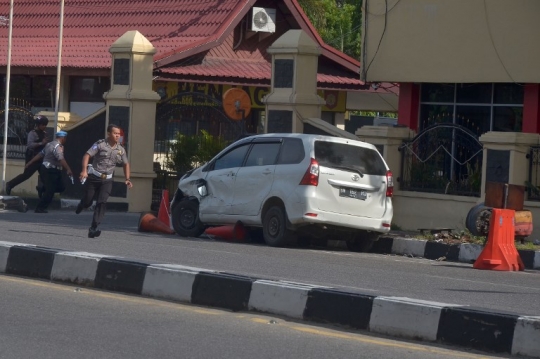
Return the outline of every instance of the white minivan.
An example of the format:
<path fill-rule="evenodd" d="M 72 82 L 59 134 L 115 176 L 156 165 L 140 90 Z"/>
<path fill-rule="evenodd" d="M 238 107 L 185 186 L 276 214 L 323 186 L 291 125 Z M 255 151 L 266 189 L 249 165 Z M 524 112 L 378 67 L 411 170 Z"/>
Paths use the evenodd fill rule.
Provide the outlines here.
<path fill-rule="evenodd" d="M 393 212 L 392 202 L 393 186 L 392 173 L 375 146 L 361 141 L 321 135 L 274 133 L 250 136 L 237 141 L 227 147 L 206 164 L 187 173 L 181 179 L 171 204 L 172 223 L 175 230 L 180 236 L 199 237 L 208 226 L 231 225 L 239 221 L 247 228 L 261 228 L 265 242 L 271 246 L 282 246 L 299 236 L 305 238 L 344 240 L 351 251 L 368 251 L 381 234 L 390 231 Z"/>

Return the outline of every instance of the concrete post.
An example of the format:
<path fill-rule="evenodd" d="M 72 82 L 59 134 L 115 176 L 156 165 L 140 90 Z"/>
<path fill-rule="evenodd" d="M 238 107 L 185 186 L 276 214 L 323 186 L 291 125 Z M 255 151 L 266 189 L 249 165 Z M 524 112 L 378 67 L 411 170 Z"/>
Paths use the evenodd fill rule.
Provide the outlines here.
<path fill-rule="evenodd" d="M 265 133 L 303 133 L 303 119 L 321 117 L 321 109 L 325 102 L 322 98 L 317 95 L 317 77 L 318 57 L 321 51 L 317 44 L 302 30 L 289 30 L 271 45 L 266 51 L 272 55 L 272 69 L 271 92 L 262 100 L 266 105 L 266 114 Z"/>
<path fill-rule="evenodd" d="M 106 101 L 107 115 L 106 124 L 115 124 L 123 128 L 125 145 L 131 167 L 131 180 L 135 189 L 126 192 L 125 196 L 129 212 L 138 212 L 150 210 L 152 198 L 152 182 L 156 175 L 153 169 L 153 160 L 156 104 L 161 98 L 152 88 L 153 55 L 156 51 L 152 44 L 138 31 L 128 31 L 111 45 L 109 51 L 112 55 L 111 78 L 111 90 L 103 95 Z M 124 180 L 122 169 L 117 167 L 115 175 L 119 182 Z"/>
<path fill-rule="evenodd" d="M 528 179 L 529 169 L 529 160 L 527 157 L 530 151 L 530 146 L 536 146 L 540 144 L 540 135 L 531 133 L 505 132 L 489 132 L 482 135 L 479 140 L 483 145 L 483 155 L 481 200 L 483 201 L 485 197 L 486 182 L 500 182 L 523 186 Z"/>

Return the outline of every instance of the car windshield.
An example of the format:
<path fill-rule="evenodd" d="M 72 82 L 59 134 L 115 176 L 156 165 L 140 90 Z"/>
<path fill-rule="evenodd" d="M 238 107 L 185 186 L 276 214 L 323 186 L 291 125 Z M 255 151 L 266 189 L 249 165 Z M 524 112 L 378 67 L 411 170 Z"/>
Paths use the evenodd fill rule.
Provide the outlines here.
<path fill-rule="evenodd" d="M 382 158 L 376 150 L 368 148 L 341 143 L 322 141 L 315 141 L 315 158 L 321 166 L 336 168 L 344 170 L 348 170 L 362 174 L 369 175 L 380 175 L 384 176 L 386 173 L 386 167 Z"/>

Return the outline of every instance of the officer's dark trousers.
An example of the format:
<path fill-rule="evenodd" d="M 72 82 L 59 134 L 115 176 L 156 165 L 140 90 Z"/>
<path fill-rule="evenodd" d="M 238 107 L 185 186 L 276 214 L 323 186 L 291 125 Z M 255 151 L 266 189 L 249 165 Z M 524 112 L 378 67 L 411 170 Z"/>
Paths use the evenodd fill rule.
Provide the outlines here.
<path fill-rule="evenodd" d="M 42 161 L 37 161 L 32 164 L 27 168 L 25 168 L 24 172 L 16 177 L 9 181 L 9 186 L 12 188 L 16 187 L 16 186 L 30 178 L 35 172 L 39 170 L 42 164 Z"/>
<path fill-rule="evenodd" d="M 40 172 L 42 178 L 45 185 L 45 191 L 42 196 L 36 208 L 37 209 L 44 210 L 48 207 L 52 200 L 56 191 L 62 193 L 65 188 L 62 181 L 62 174 L 60 170 L 51 168 L 48 169 L 42 166 Z"/>
<path fill-rule="evenodd" d="M 101 222 L 105 214 L 106 208 L 106 204 L 111 192 L 113 183 L 113 179 L 102 179 L 90 173 L 84 185 L 85 187 L 85 193 L 81 201 L 83 209 L 91 206 L 95 196 L 96 198 L 96 205 L 94 211 L 92 223 L 92 227 L 96 228 Z"/>

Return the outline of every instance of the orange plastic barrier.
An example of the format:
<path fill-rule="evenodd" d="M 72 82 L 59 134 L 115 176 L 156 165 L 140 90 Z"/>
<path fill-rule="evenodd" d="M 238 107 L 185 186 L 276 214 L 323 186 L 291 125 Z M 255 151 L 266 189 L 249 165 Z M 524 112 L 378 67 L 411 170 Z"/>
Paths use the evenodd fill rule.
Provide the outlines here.
<path fill-rule="evenodd" d="M 138 230 L 140 232 L 155 232 L 169 234 L 174 234 L 175 232 L 168 226 L 162 222 L 151 213 L 147 212 L 141 214 L 139 221 Z"/>
<path fill-rule="evenodd" d="M 231 225 L 215 227 L 210 227 L 205 230 L 206 234 L 215 236 L 228 241 L 236 241 L 240 242 L 244 240 L 246 235 L 246 231 L 244 227 L 241 222 L 237 222 L 234 226 Z"/>
<path fill-rule="evenodd" d="M 515 246 L 515 238 L 514 236 L 515 228 L 514 220 L 515 216 L 515 210 L 493 208 L 490 221 L 490 225 L 487 242 L 483 250 L 472 266 L 476 269 L 481 269 L 505 271 L 524 271 L 524 266 Z"/>
<path fill-rule="evenodd" d="M 160 205 L 158 212 L 158 217 L 157 217 L 159 220 L 170 228 L 170 222 L 169 201 L 169 191 L 167 190 L 163 190 L 162 193 L 162 197 Z"/>

